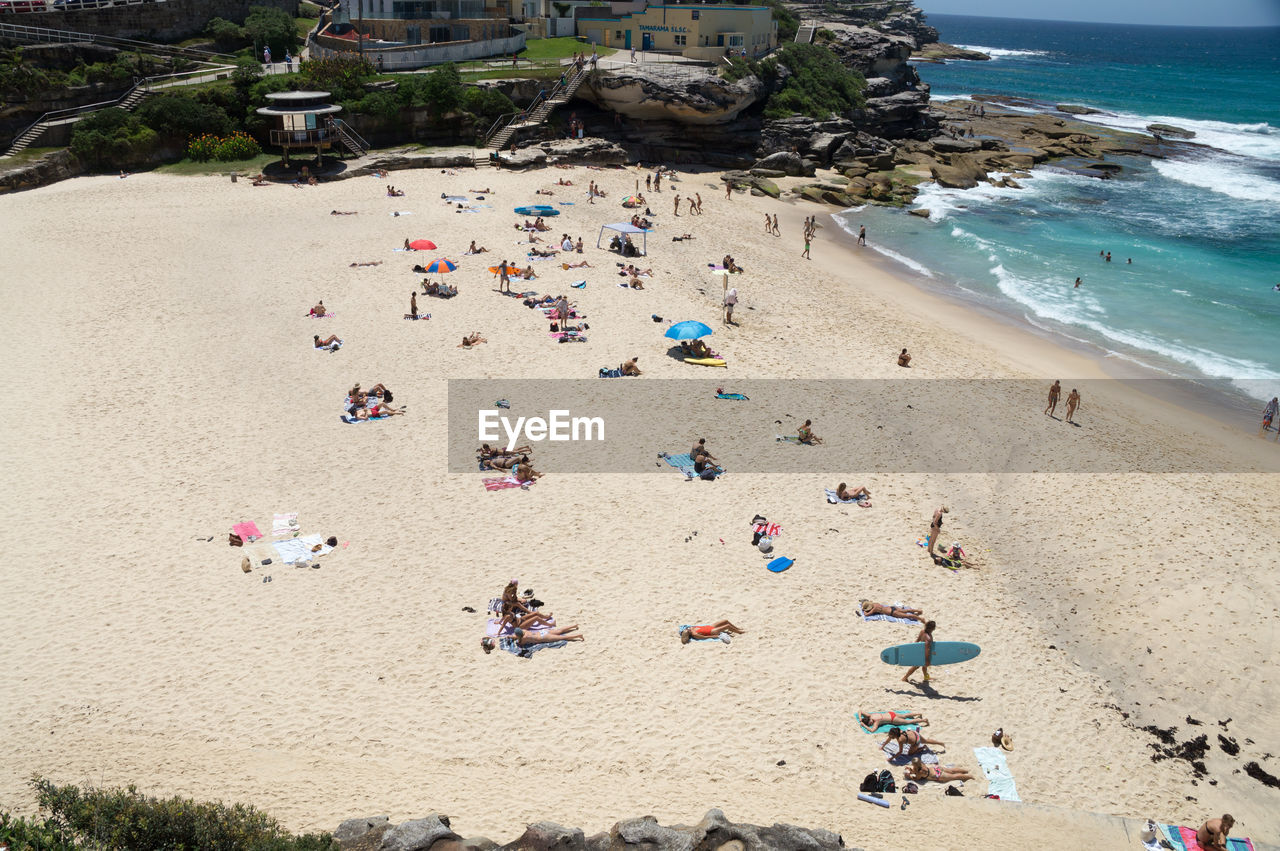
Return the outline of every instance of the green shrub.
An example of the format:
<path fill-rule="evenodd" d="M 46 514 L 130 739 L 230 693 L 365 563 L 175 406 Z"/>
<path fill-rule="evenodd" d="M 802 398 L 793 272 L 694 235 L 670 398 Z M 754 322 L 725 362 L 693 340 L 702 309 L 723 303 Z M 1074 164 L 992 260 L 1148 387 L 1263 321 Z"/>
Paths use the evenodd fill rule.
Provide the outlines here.
<path fill-rule="evenodd" d="M 819 118 L 843 114 L 851 109 L 865 105 L 865 80 L 862 75 L 843 65 L 834 54 L 822 46 L 810 44 L 798 44 L 793 42 L 785 45 L 771 57 L 760 64 L 762 75 L 767 79 L 779 78 L 778 66 L 784 66 L 789 72 L 780 89 L 770 96 L 763 112 L 766 118 L 784 118 L 796 114 Z"/>
<path fill-rule="evenodd" d="M 359 100 L 351 101 L 347 111 L 388 119 L 393 119 L 399 114 L 402 103 L 396 93 L 385 91 L 379 91 L 368 94 Z"/>
<path fill-rule="evenodd" d="M 516 111 L 516 107 L 508 96 L 497 90 L 474 87 L 466 87 L 462 93 L 462 106 L 468 112 L 484 120 L 491 121 L 504 114 Z"/>
<path fill-rule="evenodd" d="M 771 9 L 773 19 L 778 22 L 778 35 L 779 43 L 793 40 L 799 26 L 799 21 L 793 12 L 779 0 L 752 0 L 753 5 L 764 5 Z"/>
<path fill-rule="evenodd" d="M 72 838 L 64 831 L 44 820 L 19 818 L 0 811 L 0 845 L 6 846 L 12 851 L 76 851 L 76 846 Z"/>
<path fill-rule="evenodd" d="M 448 62 L 422 77 L 420 83 L 422 96 L 426 104 L 432 107 L 435 115 L 439 116 L 458 110 L 462 104 L 462 88 L 459 73 L 455 65 Z"/>
<path fill-rule="evenodd" d="M 285 51 L 294 48 L 298 42 L 296 26 L 292 17 L 281 9 L 266 7 L 253 7 L 246 18 L 243 32 L 254 43 L 255 51 L 259 51 L 263 45 L 269 46 L 274 56 L 283 58 Z"/>
<path fill-rule="evenodd" d="M 238 131 L 222 139 L 215 148 L 214 155 L 217 160 L 226 162 L 250 159 L 262 153 L 259 143 L 252 137 L 242 132 Z"/>
<path fill-rule="evenodd" d="M 232 130 L 229 115 L 219 106 L 200 102 L 186 94 L 164 94 L 147 99 L 134 112 L 144 124 L 163 136 L 183 138 L 209 133 L 214 134 L 224 134 Z"/>
<path fill-rule="evenodd" d="M 815 38 L 820 41 L 829 42 L 836 40 L 836 34 L 831 30 L 824 27 L 817 30 L 815 34 Z"/>
<path fill-rule="evenodd" d="M 81 160 L 92 167 L 115 169 L 143 163 L 155 149 L 159 139 L 156 132 L 143 124 L 137 116 L 118 108 L 112 107 L 95 112 L 75 123 L 69 149 Z"/>
<path fill-rule="evenodd" d="M 364 96 L 363 82 L 375 74 L 372 63 L 355 53 L 342 53 L 328 58 L 303 60 L 301 64 L 300 77 L 307 88 L 331 92 L 336 101 L 358 100 Z"/>
<path fill-rule="evenodd" d="M 337 851 L 330 834 L 292 835 L 266 814 L 246 805 L 201 802 L 177 797 L 162 799 L 143 795 L 133 786 L 123 789 L 102 789 L 59 786 L 38 777 L 33 782 L 41 809 L 50 813 L 45 826 L 68 830 L 91 847 L 124 851 L 306 851 Z"/>
<path fill-rule="evenodd" d="M 220 138 L 209 134 L 203 134 L 189 140 L 187 145 L 186 156 L 190 159 L 197 162 L 206 162 L 214 158 Z"/>
<path fill-rule="evenodd" d="M 752 75 L 759 75 L 759 65 L 756 61 L 737 57 L 728 59 L 725 65 L 721 66 L 720 73 L 721 77 L 731 83 Z"/>
<path fill-rule="evenodd" d="M 205 27 L 204 33 L 212 38 L 219 48 L 225 50 L 234 50 L 244 46 L 249 40 L 243 27 L 220 17 L 213 17 Z"/>

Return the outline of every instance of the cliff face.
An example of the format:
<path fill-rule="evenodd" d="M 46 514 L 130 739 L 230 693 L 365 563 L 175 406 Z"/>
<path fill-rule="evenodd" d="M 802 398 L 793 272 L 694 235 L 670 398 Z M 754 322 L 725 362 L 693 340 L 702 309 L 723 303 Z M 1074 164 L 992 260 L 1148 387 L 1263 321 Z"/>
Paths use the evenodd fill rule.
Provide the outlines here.
<path fill-rule="evenodd" d="M 675 121 L 684 125 L 726 124 L 768 94 L 762 81 L 752 76 L 730 83 L 710 69 L 672 64 L 638 66 L 605 74 L 596 74 L 578 91 L 581 96 L 599 106 L 634 119 Z"/>

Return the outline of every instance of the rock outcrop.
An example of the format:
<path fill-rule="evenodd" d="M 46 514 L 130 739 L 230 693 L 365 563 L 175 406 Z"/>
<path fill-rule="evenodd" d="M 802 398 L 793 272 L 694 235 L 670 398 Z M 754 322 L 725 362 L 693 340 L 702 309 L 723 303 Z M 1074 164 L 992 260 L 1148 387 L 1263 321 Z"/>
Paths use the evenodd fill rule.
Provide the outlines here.
<path fill-rule="evenodd" d="M 29 189 L 47 185 L 85 173 L 85 168 L 69 150 L 58 150 L 47 154 L 36 160 L 9 166 L 10 160 L 0 160 L 0 193 Z"/>
<path fill-rule="evenodd" d="M 912 58 L 920 61 L 935 62 L 942 62 L 946 60 L 987 61 L 992 57 L 980 51 L 967 49 L 944 43 L 936 42 L 922 45 L 913 53 Z"/>
<path fill-rule="evenodd" d="M 450 829 L 448 817 L 433 814 L 423 819 L 392 825 L 383 816 L 342 822 L 333 837 L 344 851 L 841 851 L 845 846 L 841 835 L 822 829 L 808 829 L 786 824 L 775 824 L 767 827 L 729 822 L 720 810 L 712 809 L 694 826 L 662 826 L 651 816 L 619 821 L 609 831 L 588 836 L 581 830 L 547 822 L 531 823 L 518 839 L 500 846 L 485 838 L 463 839 Z"/>
<path fill-rule="evenodd" d="M 631 118 L 645 120 L 671 120 L 684 124 L 725 124 L 765 96 L 767 88 L 759 78 L 750 75 L 732 83 L 720 77 L 715 68 L 689 65 L 639 65 L 607 73 L 595 73 L 578 89 L 578 95 L 591 102 Z"/>
<path fill-rule="evenodd" d="M 1155 123 L 1147 125 L 1146 129 L 1154 135 L 1165 136 L 1169 136 L 1182 139 L 1190 139 L 1195 137 L 1195 132 L 1171 125 Z"/>

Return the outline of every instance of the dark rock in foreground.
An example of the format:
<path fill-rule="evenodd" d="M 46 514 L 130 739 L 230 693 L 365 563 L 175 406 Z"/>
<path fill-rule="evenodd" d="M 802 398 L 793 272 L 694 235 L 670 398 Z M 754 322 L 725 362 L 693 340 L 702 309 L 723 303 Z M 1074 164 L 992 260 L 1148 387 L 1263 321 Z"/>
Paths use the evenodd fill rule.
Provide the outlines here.
<path fill-rule="evenodd" d="M 435 814 L 392 826 L 384 816 L 349 820 L 342 823 L 333 836 L 344 851 L 718 851 L 725 848 L 734 851 L 837 851 L 845 848 L 842 836 L 831 831 L 778 824 L 767 827 L 729 822 L 719 809 L 711 809 L 697 825 L 662 826 L 651 816 L 620 821 L 609 831 L 587 837 L 581 829 L 568 828 L 549 822 L 530 824 L 518 839 L 501 846 L 483 838 L 463 839 L 451 830 L 448 817 Z"/>

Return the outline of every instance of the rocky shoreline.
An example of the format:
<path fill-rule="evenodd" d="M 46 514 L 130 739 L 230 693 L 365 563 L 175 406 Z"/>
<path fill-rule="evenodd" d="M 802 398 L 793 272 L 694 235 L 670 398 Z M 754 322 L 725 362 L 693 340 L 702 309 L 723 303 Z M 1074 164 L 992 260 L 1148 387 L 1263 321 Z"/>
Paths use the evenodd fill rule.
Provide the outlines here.
<path fill-rule="evenodd" d="M 386 815 L 343 821 L 332 836 L 344 851 L 801 851 L 835 851 L 846 848 L 841 835 L 822 829 L 808 829 L 786 824 L 776 824 L 767 827 L 729 822 L 721 810 L 711 809 L 696 826 L 663 826 L 650 816 L 620 821 L 608 831 L 588 836 L 580 828 L 569 828 L 549 822 L 531 823 L 519 838 L 502 846 L 484 837 L 464 838 L 452 830 L 449 817 L 434 813 L 422 818 L 392 825 Z"/>

